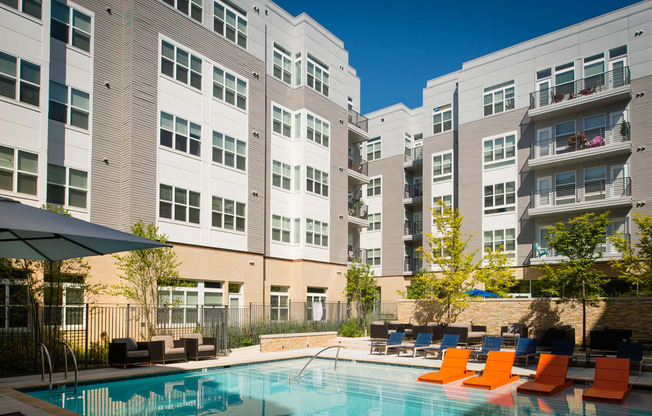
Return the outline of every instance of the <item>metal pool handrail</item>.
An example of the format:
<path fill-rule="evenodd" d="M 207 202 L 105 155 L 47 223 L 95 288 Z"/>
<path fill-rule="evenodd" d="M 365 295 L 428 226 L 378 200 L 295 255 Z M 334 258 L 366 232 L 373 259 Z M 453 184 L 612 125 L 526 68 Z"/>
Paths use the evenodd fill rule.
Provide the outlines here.
<path fill-rule="evenodd" d="M 339 353 L 341 348 L 346 348 L 343 346 L 338 346 L 330 346 L 323 349 L 319 351 L 311 357 L 311 359 L 306 363 L 297 376 L 292 379 L 288 381 L 288 383 L 295 379 L 299 379 L 303 372 L 306 368 L 318 355 L 327 350 L 333 348 L 338 348 L 335 360 L 334 367 L 334 371 L 336 370 Z"/>
<path fill-rule="evenodd" d="M 44 351 L 48 361 L 49 375 L 49 389 L 51 392 L 52 388 L 52 367 L 50 355 L 48 350 L 46 346 L 42 343 L 40 343 L 40 347 L 42 366 L 42 379 L 40 380 L 44 381 L 45 374 L 45 370 Z"/>
<path fill-rule="evenodd" d="M 67 352 L 66 349 L 67 348 L 71 355 L 73 360 L 75 376 L 75 393 L 77 392 L 78 382 L 78 367 L 76 357 L 73 350 L 69 344 L 65 342 L 61 342 L 64 346 L 64 366 L 65 364 L 64 371 L 64 379 L 68 378 Z"/>

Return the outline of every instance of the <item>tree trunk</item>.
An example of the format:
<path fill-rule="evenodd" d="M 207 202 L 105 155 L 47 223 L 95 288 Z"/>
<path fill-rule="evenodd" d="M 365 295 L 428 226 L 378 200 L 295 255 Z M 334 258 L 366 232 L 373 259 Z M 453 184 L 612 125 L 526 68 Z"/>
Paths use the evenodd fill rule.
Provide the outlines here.
<path fill-rule="evenodd" d="M 586 301 L 583 301 L 582 305 L 583 311 L 583 323 L 582 330 L 583 328 L 582 341 L 582 351 L 586 351 Z"/>

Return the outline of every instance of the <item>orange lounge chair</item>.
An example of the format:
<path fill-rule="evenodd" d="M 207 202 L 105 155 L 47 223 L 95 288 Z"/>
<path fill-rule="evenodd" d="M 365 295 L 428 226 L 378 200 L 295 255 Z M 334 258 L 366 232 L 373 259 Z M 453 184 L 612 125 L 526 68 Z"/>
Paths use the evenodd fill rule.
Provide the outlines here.
<path fill-rule="evenodd" d="M 443 384 L 447 383 L 474 375 L 476 371 L 468 371 L 466 368 L 470 354 L 470 350 L 466 349 L 448 348 L 439 372 L 431 372 L 418 377 L 418 381 L 422 381 Z"/>
<path fill-rule="evenodd" d="M 552 395 L 571 386 L 574 382 L 566 378 L 569 361 L 569 356 L 563 355 L 541 354 L 539 360 L 537 370 L 535 377 L 535 381 L 524 383 L 517 388 L 517 392 L 531 394 Z"/>
<path fill-rule="evenodd" d="M 632 387 L 629 383 L 629 372 L 630 360 L 625 358 L 597 357 L 596 362 L 596 368 L 593 386 L 585 391 L 583 395 L 583 400 L 597 401 L 621 404 L 631 392 Z"/>
<path fill-rule="evenodd" d="M 490 351 L 487 359 L 486 364 L 481 376 L 477 377 L 473 377 L 463 382 L 464 387 L 469 387 L 489 389 L 493 389 L 518 380 L 519 376 L 512 375 L 511 371 L 515 357 L 515 352 L 501 351 Z"/>

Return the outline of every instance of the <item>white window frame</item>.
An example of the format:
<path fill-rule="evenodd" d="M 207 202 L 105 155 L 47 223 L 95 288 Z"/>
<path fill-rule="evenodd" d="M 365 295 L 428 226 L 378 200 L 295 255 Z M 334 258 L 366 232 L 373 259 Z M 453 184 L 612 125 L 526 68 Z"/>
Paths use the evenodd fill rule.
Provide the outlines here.
<path fill-rule="evenodd" d="M 27 292 L 27 284 L 26 279 L 12 281 L 8 280 L 0 280 L 0 285 L 4 287 L 4 299 L 0 299 L 0 306 L 4 311 L 4 320 L 0 321 L 0 329 L 8 329 L 13 330 L 27 328 L 28 324 L 28 319 L 27 317 L 28 313 L 26 304 L 14 304 L 10 303 L 10 288 L 13 286 L 25 286 Z M 10 317 L 11 317 L 10 310 L 11 307 L 24 308 L 25 318 L 25 326 L 11 326 Z M 27 303 L 27 297 L 23 300 Z"/>
<path fill-rule="evenodd" d="M 381 248 L 372 248 L 366 250 L 366 262 L 369 266 L 373 267 L 377 266 L 381 266 L 382 260 L 381 252 Z"/>
<path fill-rule="evenodd" d="M 246 205 L 245 203 L 222 197 L 213 195 L 212 197 L 211 214 L 211 227 L 239 233 L 246 233 L 246 222 L 247 216 Z"/>
<path fill-rule="evenodd" d="M 93 52 L 93 41 L 94 37 L 93 32 L 94 24 L 92 15 L 81 10 L 77 7 L 72 7 L 67 4 L 54 0 L 51 4 L 51 26 L 55 26 L 58 24 L 66 26 L 67 33 L 66 36 L 67 40 L 65 43 L 63 40 L 50 36 L 85 53 L 92 54 Z M 55 16 L 53 3 L 55 2 L 69 10 L 65 21 Z M 77 34 L 88 37 L 89 51 L 78 46 L 73 44 L 76 33 Z M 75 25 L 75 13 L 87 18 L 89 21 L 90 31 L 86 30 L 78 25 Z M 54 25 L 52 21 L 57 22 Z M 84 20 L 81 17 L 80 20 Z"/>
<path fill-rule="evenodd" d="M 157 308 L 158 306 L 157 323 L 158 327 L 164 327 L 170 325 L 195 325 L 201 321 L 200 312 L 200 304 L 204 303 L 200 297 L 200 292 L 199 283 L 195 286 L 187 286 L 171 287 L 167 286 L 159 287 L 157 291 Z M 188 305 L 188 294 L 193 292 L 197 295 L 197 305 Z M 183 299 L 181 303 L 175 305 L 173 300 L 176 293 L 182 293 Z M 168 301 L 162 305 L 160 304 L 162 292 L 167 292 L 168 296 Z M 182 316 L 181 322 L 177 322 L 175 314 L 181 312 Z M 195 310 L 195 319 L 187 312 L 190 310 Z M 160 319 L 165 316 L 161 314 L 166 312 L 167 316 L 164 322 Z"/>
<path fill-rule="evenodd" d="M 48 163 L 47 186 L 46 199 L 47 203 L 69 207 L 75 209 L 81 209 L 86 210 L 88 207 L 88 193 L 89 173 L 78 169 Z M 72 171 L 78 172 L 86 174 L 86 187 L 75 186 L 71 185 L 71 179 Z M 54 201 L 49 198 L 50 190 L 50 186 L 55 187 L 63 188 L 64 200 L 62 204 L 58 202 Z M 51 167 L 63 169 L 64 177 L 63 183 L 54 181 L 54 175 L 50 175 L 50 171 Z M 82 206 L 70 204 L 70 193 L 76 193 L 80 195 L 83 193 L 84 197 L 84 205 Z"/>
<path fill-rule="evenodd" d="M 329 196 L 329 174 L 327 173 L 309 166 L 306 166 L 306 192 L 308 192 L 328 198 Z"/>
<path fill-rule="evenodd" d="M 500 84 L 485 88 L 483 95 L 483 116 L 485 117 L 513 110 L 515 109 L 515 86 L 514 79 Z"/>
<path fill-rule="evenodd" d="M 185 223 L 199 225 L 201 221 L 201 193 L 187 189 L 161 183 L 159 186 L 159 207 L 158 218 Z M 163 204 L 170 205 L 170 217 L 164 217 L 161 213 L 161 207 Z M 170 188 L 171 194 L 169 199 L 163 199 L 163 187 Z M 184 210 L 184 219 L 177 219 L 176 210 L 182 206 Z M 177 191 L 184 191 L 185 201 L 177 200 Z M 191 197 L 196 197 L 197 201 L 197 204 L 191 204 Z M 197 221 L 191 221 L 191 216 L 196 216 Z"/>
<path fill-rule="evenodd" d="M 247 143 L 217 131 L 213 131 L 212 144 L 212 162 L 227 167 L 232 168 L 239 171 L 246 172 L 247 154 Z"/>
<path fill-rule="evenodd" d="M 367 185 L 367 197 L 371 197 L 378 196 L 382 194 L 382 178 L 383 177 L 379 176 L 378 177 L 370 178 L 369 182 Z"/>
<path fill-rule="evenodd" d="M 507 229 L 485 230 L 483 234 L 483 252 L 486 252 L 488 247 L 493 251 L 497 251 L 503 245 L 503 252 L 507 254 L 511 259 L 515 258 L 516 248 L 516 228 L 509 228 Z M 508 239 L 508 234 L 511 230 L 512 238 Z M 501 240 L 496 239 L 499 234 L 502 234 Z M 490 234 L 490 240 L 488 240 L 488 234 Z"/>
<path fill-rule="evenodd" d="M 328 68 L 318 63 L 309 57 L 307 57 L 307 78 L 306 82 L 307 86 L 327 97 L 329 96 L 329 89 L 330 77 Z"/>
<path fill-rule="evenodd" d="M 509 181 L 509 182 L 490 184 L 484 185 L 484 193 L 483 197 L 484 211 L 485 215 L 505 213 L 515 211 L 516 205 L 516 181 Z M 492 192 L 488 196 L 487 191 L 490 186 Z M 490 205 L 486 204 L 489 197 L 492 200 Z M 508 188 L 511 183 L 512 190 L 508 192 Z M 506 202 L 510 199 L 510 195 L 513 202 Z M 498 202 L 502 199 L 502 203 Z"/>
<path fill-rule="evenodd" d="M 7 173 L 11 172 L 12 180 L 12 184 L 11 189 L 0 188 L 0 189 L 17 194 L 30 195 L 36 196 L 38 193 L 38 161 L 39 155 L 35 153 L 0 145 L 0 150 L 3 149 L 8 156 L 10 150 L 11 152 L 11 160 L 7 160 L 3 153 L 0 153 L 0 172 Z M 20 164 L 21 156 L 23 153 L 31 157 L 35 157 L 36 172 L 23 169 L 22 170 Z M 22 192 L 19 188 L 20 182 L 18 177 L 28 178 L 34 178 L 34 193 L 28 192 Z M 11 167 L 7 166 L 11 164 Z"/>
<path fill-rule="evenodd" d="M 271 227 L 272 241 L 277 243 L 286 244 L 291 244 L 292 240 L 292 218 L 272 214 L 272 223 Z M 275 239 L 275 232 L 279 236 Z"/>
<path fill-rule="evenodd" d="M 573 170 L 571 171 L 557 172 L 554 176 L 555 205 L 573 204 L 577 202 L 576 200 L 577 196 L 577 172 Z M 558 175 L 569 174 L 571 173 L 573 174 L 573 182 L 567 184 L 563 183 L 558 185 Z M 572 195 L 564 195 L 560 198 L 560 192 L 559 188 L 566 186 L 571 190 L 570 185 L 572 185 Z"/>
<path fill-rule="evenodd" d="M 275 44 L 273 51 L 273 76 L 283 82 L 291 86 L 292 86 L 292 72 L 294 64 L 291 56 L 286 51 Z"/>
<path fill-rule="evenodd" d="M 516 132 L 511 132 L 501 135 L 483 139 L 483 162 L 484 170 L 516 164 L 517 142 Z M 489 155 L 491 159 L 487 159 Z M 497 145 L 503 143 L 499 146 Z"/>
<path fill-rule="evenodd" d="M 309 113 L 306 116 L 306 138 L 311 141 L 322 146 L 327 148 L 329 147 L 330 129 L 330 124 L 326 121 Z"/>
<path fill-rule="evenodd" d="M 307 287 L 306 307 L 308 314 L 307 320 L 314 320 L 313 309 L 314 311 L 314 304 L 318 303 L 322 304 L 322 314 L 321 321 L 325 321 L 327 318 L 326 314 L 327 292 L 327 288 Z"/>
<path fill-rule="evenodd" d="M 382 157 L 381 138 L 377 136 L 377 138 L 372 139 L 367 142 L 367 161 L 370 161 L 379 159 Z"/>
<path fill-rule="evenodd" d="M 432 207 L 434 211 L 440 214 L 443 213 L 443 209 L 445 209 L 440 205 L 438 203 L 439 200 L 443 201 L 446 205 L 446 207 L 450 209 L 454 209 L 452 201 L 452 196 L 453 195 L 450 194 L 446 195 L 442 195 L 433 197 L 433 203 Z M 433 219 L 433 225 L 434 223 L 434 217 Z"/>
<path fill-rule="evenodd" d="M 221 101 L 229 105 L 234 108 L 247 112 L 248 110 L 248 82 L 243 78 L 214 64 L 213 66 L 213 79 L 212 94 L 213 98 Z"/>
<path fill-rule="evenodd" d="M 293 169 L 291 165 L 282 162 L 277 160 L 272 160 L 272 186 L 281 189 L 291 191 L 292 189 L 292 183 Z"/>
<path fill-rule="evenodd" d="M 7 7 L 25 14 L 39 20 L 42 20 L 42 0 L 16 0 L 17 7 L 10 6 L 4 3 L 0 4 L 0 7 Z M 25 4 L 34 4 L 38 2 L 39 8 L 39 12 L 38 16 L 29 12 L 24 9 L 26 9 Z"/>
<path fill-rule="evenodd" d="M 433 155 L 433 183 L 436 183 L 451 180 L 453 175 L 453 153 L 451 152 L 442 153 Z"/>
<path fill-rule="evenodd" d="M 433 135 L 442 133 L 453 129 L 452 104 L 448 104 L 444 106 L 433 108 Z"/>
<path fill-rule="evenodd" d="M 233 43 L 246 50 L 247 48 L 247 35 L 248 25 L 246 12 L 237 10 L 218 1 L 214 1 L 213 6 L 213 31 Z M 221 22 L 222 30 L 217 30 Z M 220 7 L 223 11 L 220 16 L 219 11 Z"/>
<path fill-rule="evenodd" d="M 159 146 L 197 157 L 201 157 L 201 125 L 166 112 L 160 111 L 160 123 Z M 163 131 L 171 135 L 171 141 L 169 145 L 163 143 Z M 172 126 L 165 122 L 171 118 Z M 181 149 L 185 146 L 185 150 Z"/>
<path fill-rule="evenodd" d="M 271 286 L 270 291 L 270 321 L 289 321 L 290 318 L 289 313 L 289 286 Z M 277 306 L 274 306 L 273 301 L 275 297 L 277 301 Z M 282 318 L 282 311 L 285 311 L 286 318 Z M 282 300 L 285 300 L 285 304 L 284 306 Z"/>
<path fill-rule="evenodd" d="M 328 223 L 316 220 L 310 219 L 306 219 L 306 230 L 305 234 L 306 238 L 306 245 L 325 247 L 328 247 L 329 234 L 328 231 Z"/>
<path fill-rule="evenodd" d="M 370 214 L 367 215 L 367 219 L 369 224 L 367 229 L 369 232 L 376 231 L 380 231 L 382 226 L 382 221 L 380 212 L 376 213 Z"/>
<path fill-rule="evenodd" d="M 272 132 L 284 136 L 290 139 L 292 138 L 292 127 L 293 113 L 286 109 L 277 105 L 272 105 Z"/>
<path fill-rule="evenodd" d="M 4 79 L 14 83 L 14 93 L 13 97 L 2 95 L 0 95 L 0 99 L 6 99 L 16 101 L 30 106 L 39 107 L 40 105 L 40 84 L 41 70 L 40 66 L 22 58 L 0 51 L 0 55 L 4 55 L 8 61 L 13 60 L 14 62 L 13 74 L 8 72 L 0 72 L 0 79 Z M 35 83 L 34 80 L 28 80 L 25 68 L 27 66 L 31 66 L 38 70 L 38 83 Z M 35 91 L 36 103 L 31 102 L 27 99 L 30 97 L 29 90 L 33 93 Z M 25 97 L 22 90 L 26 90 Z"/>
<path fill-rule="evenodd" d="M 65 107 L 66 118 L 65 122 L 49 117 L 49 120 L 62 123 L 82 130 L 89 131 L 91 130 L 92 99 L 90 94 L 84 91 L 50 80 L 50 90 L 49 105 L 52 106 L 52 103 Z M 64 102 L 59 99 L 52 97 L 53 84 L 66 89 L 66 101 Z M 75 93 L 81 96 L 85 95 L 88 102 L 88 107 L 86 108 L 74 104 Z M 72 118 L 75 115 L 85 118 L 86 122 L 86 127 L 80 126 L 72 123 Z M 50 115 L 51 111 L 48 111 L 48 116 Z"/>
<path fill-rule="evenodd" d="M 202 58 L 167 40 L 161 38 L 160 63 L 160 74 L 202 92 L 202 70 L 203 62 Z M 171 74 L 168 70 L 171 65 Z M 171 49 L 171 54 L 167 52 Z M 183 57 L 183 56 L 185 56 L 185 63 Z"/>
<path fill-rule="evenodd" d="M 183 6 L 183 1 L 179 0 L 162 0 L 163 3 L 167 4 L 181 13 L 187 16 L 200 24 L 202 23 L 203 8 L 202 3 L 203 0 L 185 0 L 185 4 L 188 9 L 184 11 L 180 6 Z"/>

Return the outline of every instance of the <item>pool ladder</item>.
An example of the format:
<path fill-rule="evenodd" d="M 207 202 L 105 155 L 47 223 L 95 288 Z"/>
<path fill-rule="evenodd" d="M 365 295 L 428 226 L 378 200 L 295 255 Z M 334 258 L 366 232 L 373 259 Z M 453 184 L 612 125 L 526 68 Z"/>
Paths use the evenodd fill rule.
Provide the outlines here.
<path fill-rule="evenodd" d="M 304 371 L 311 362 L 319 355 L 323 352 L 332 348 L 338 348 L 334 364 L 334 371 L 335 371 L 337 367 L 337 363 L 340 351 L 340 349 L 344 348 L 346 347 L 338 345 L 336 346 L 330 346 L 323 349 L 319 351 L 311 357 L 311 359 L 306 363 L 297 376 L 289 380 L 288 379 L 288 384 L 292 381 L 296 379 L 297 380 L 299 379 Z"/>
<path fill-rule="evenodd" d="M 78 366 L 76 358 L 74 352 L 69 344 L 65 342 L 60 342 L 64 347 L 64 380 L 68 380 L 68 361 L 67 357 L 69 351 L 71 355 L 73 360 L 75 377 L 74 392 L 76 395 L 78 387 Z M 51 357 L 47 348 L 43 343 L 40 343 L 40 347 L 42 366 L 42 376 L 41 380 L 44 381 L 45 379 L 45 359 L 47 356 L 48 369 L 49 373 L 49 387 L 50 393 L 52 390 L 52 366 Z"/>

